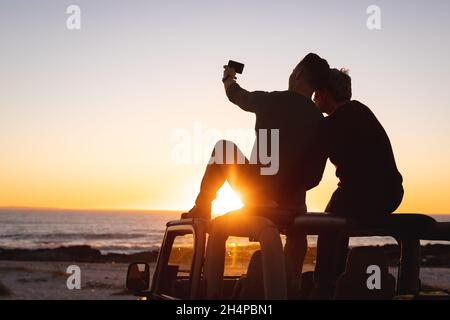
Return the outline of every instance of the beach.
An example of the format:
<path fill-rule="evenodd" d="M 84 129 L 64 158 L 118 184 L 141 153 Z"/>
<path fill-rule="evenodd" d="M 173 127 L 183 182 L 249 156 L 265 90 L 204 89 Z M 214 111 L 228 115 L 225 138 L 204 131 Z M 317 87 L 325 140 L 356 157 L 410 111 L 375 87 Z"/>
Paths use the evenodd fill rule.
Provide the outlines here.
<path fill-rule="evenodd" d="M 145 261 L 149 262 L 151 277 L 155 268 L 157 252 L 144 252 L 127 255 L 123 254 L 100 254 L 97 250 L 87 247 L 74 247 L 70 248 L 59 248 L 50 250 L 0 250 L 0 299 L 39 300 L 55 299 L 60 300 L 121 300 L 138 299 L 125 289 L 125 283 L 128 264 L 134 261 Z M 450 246 L 440 245 L 422 246 L 422 266 L 420 276 L 423 290 L 432 291 L 442 290 L 450 293 L 450 267 L 449 262 Z M 235 275 L 244 274 L 248 263 L 248 258 L 255 249 L 254 246 L 240 247 L 235 258 L 226 260 L 225 273 L 230 272 Z M 79 266 L 81 273 L 81 288 L 69 290 L 67 286 L 67 280 L 71 274 L 67 273 L 67 268 L 72 265 Z M 389 270 L 392 275 L 397 276 L 396 262 L 398 258 L 398 252 L 395 246 L 386 245 L 382 247 L 389 261 Z M 302 272 L 313 271 L 316 254 L 316 247 L 309 247 Z M 230 265 L 233 260 L 235 265 Z"/>
<path fill-rule="evenodd" d="M 120 263 L 82 263 L 76 264 L 80 267 L 81 273 L 81 289 L 68 290 L 66 283 L 67 279 L 70 275 L 66 273 L 66 269 L 72 263 L 58 262 L 48 262 L 0 261 L 0 266 L 1 282 L 3 285 L 3 292 L 0 291 L 0 299 L 41 300 L 112 300 L 137 299 L 134 296 L 125 290 L 125 281 L 128 264 Z M 152 273 L 154 265 L 152 264 Z"/>
<path fill-rule="evenodd" d="M 123 300 L 138 299 L 125 289 L 125 279 L 128 265 L 123 263 L 80 263 L 81 275 L 81 290 L 69 290 L 66 285 L 67 277 L 66 269 L 71 263 L 57 262 L 34 262 L 12 261 L 0 261 L 1 281 L 4 287 L 9 288 L 9 293 L 0 294 L 0 299 L 29 300 Z M 450 268 L 435 268 L 427 267 L 421 269 L 421 280 L 423 286 L 449 291 L 450 286 Z M 314 266 L 310 264 L 303 267 L 305 271 L 313 270 Z M 392 267 L 389 272 L 396 276 L 396 268 Z M 150 263 L 151 274 L 153 274 L 155 263 Z"/>

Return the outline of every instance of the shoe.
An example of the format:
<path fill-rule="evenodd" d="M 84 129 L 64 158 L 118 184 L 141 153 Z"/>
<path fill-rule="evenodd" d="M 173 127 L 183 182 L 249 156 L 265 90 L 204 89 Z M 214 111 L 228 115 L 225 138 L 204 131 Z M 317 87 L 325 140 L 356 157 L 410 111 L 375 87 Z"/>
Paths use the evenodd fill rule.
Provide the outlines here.
<path fill-rule="evenodd" d="M 197 218 L 200 218 L 210 220 L 211 218 L 211 214 L 210 209 L 197 206 L 194 206 L 192 209 L 187 212 L 183 213 L 182 212 L 181 219 Z"/>

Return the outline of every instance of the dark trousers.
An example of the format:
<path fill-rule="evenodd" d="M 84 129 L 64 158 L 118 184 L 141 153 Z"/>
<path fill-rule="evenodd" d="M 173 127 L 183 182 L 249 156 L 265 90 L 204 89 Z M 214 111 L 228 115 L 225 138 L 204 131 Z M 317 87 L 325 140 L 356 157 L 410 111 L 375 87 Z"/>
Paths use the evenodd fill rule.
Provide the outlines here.
<path fill-rule="evenodd" d="M 273 176 L 263 176 L 260 172 L 260 165 L 252 163 L 245 157 L 241 151 L 233 142 L 221 140 L 216 145 L 213 151 L 201 183 L 199 195 L 196 200 L 196 206 L 210 208 L 212 201 L 216 198 L 217 192 L 226 181 L 228 181 L 233 190 L 239 193 L 242 201 L 246 207 L 261 207 L 273 205 L 279 205 L 275 199 L 276 186 L 276 182 Z M 289 279 L 291 284 L 301 273 L 302 267 L 307 245 L 306 240 L 306 235 L 301 233 L 292 233 L 286 232 L 285 256 L 287 261 L 286 265 Z M 264 216 L 264 210 L 248 210 L 249 214 L 262 215 L 269 219 L 281 229 L 287 228 L 292 222 L 295 216 Z M 306 207 L 303 194 L 303 201 L 300 208 L 296 208 L 297 213 L 306 212 Z M 219 156 L 217 152 L 221 153 Z"/>
<path fill-rule="evenodd" d="M 403 188 L 400 186 L 397 190 L 380 192 L 368 192 L 363 195 L 352 192 L 347 192 L 339 188 L 334 192 L 330 201 L 325 211 L 330 214 L 346 217 L 348 221 L 364 225 L 369 225 L 376 222 L 379 218 L 389 214 L 396 210 L 400 204 L 403 197 Z M 335 283 L 339 275 L 343 273 L 345 269 L 348 247 L 349 237 L 337 231 L 324 233 L 319 235 L 317 246 L 317 257 L 314 278 L 316 286 L 322 293 L 322 298 L 331 298 L 333 293 Z"/>

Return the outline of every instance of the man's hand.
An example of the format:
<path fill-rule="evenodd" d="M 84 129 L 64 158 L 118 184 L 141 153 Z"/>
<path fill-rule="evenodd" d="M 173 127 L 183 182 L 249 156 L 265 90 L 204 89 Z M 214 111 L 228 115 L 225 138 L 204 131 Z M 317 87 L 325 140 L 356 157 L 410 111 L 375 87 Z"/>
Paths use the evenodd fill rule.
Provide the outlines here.
<path fill-rule="evenodd" d="M 224 84 L 226 90 L 234 83 L 236 82 L 236 71 L 232 68 L 226 65 L 224 67 L 223 78 L 222 80 Z"/>

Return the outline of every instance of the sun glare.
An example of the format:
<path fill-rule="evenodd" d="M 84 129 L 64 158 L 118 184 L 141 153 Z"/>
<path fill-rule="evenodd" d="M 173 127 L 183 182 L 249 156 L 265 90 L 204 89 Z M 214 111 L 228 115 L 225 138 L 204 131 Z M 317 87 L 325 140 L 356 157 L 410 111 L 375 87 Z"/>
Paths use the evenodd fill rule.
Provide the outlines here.
<path fill-rule="evenodd" d="M 231 211 L 240 209 L 244 206 L 239 196 L 236 192 L 235 193 L 227 181 L 221 188 L 218 192 L 216 198 L 212 204 L 212 212 L 213 216 L 219 216 Z"/>

